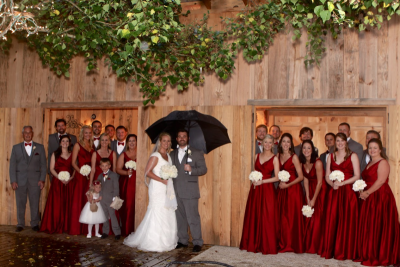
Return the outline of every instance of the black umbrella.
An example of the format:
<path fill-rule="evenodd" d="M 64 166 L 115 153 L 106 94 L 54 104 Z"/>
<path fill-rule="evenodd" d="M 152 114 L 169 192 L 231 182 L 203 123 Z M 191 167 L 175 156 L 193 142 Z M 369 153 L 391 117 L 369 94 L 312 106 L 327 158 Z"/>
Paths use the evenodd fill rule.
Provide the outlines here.
<path fill-rule="evenodd" d="M 207 154 L 214 149 L 230 142 L 226 127 L 214 117 L 200 113 L 194 110 L 188 111 L 173 111 L 167 116 L 157 121 L 145 130 L 151 139 L 152 143 L 156 143 L 159 135 L 162 132 L 166 132 L 170 134 L 172 138 L 172 147 L 176 148 L 177 144 L 176 139 L 177 131 L 183 128 L 188 130 L 190 139 L 189 140 L 189 146 L 202 150 Z"/>

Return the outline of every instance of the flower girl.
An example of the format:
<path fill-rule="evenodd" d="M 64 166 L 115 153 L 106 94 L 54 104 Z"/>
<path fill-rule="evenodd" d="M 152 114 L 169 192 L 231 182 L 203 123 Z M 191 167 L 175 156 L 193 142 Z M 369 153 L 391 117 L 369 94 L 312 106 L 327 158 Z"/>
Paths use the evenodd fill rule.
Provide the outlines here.
<path fill-rule="evenodd" d="M 88 201 L 85 205 L 80 215 L 79 222 L 81 223 L 88 224 L 88 233 L 87 238 L 91 238 L 92 234 L 92 228 L 95 224 L 95 235 L 98 237 L 102 237 L 99 233 L 99 224 L 106 222 L 106 218 L 103 209 L 99 203 L 101 199 L 100 193 L 101 189 L 101 185 L 100 181 L 93 181 L 93 185 L 86 194 Z"/>

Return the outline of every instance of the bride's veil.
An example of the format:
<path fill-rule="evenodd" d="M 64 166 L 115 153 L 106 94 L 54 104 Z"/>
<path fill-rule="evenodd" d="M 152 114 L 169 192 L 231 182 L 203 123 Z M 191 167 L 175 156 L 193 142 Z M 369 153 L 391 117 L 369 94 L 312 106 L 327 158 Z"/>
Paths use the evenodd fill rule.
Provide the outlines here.
<path fill-rule="evenodd" d="M 147 187 L 149 184 L 147 176 L 148 172 L 154 168 L 156 166 L 157 162 L 157 158 L 155 157 L 150 156 L 150 157 L 146 165 L 144 177 L 145 183 Z M 151 156 L 154 152 L 158 152 L 160 144 L 160 143 L 159 139 L 158 139 L 151 153 Z"/>

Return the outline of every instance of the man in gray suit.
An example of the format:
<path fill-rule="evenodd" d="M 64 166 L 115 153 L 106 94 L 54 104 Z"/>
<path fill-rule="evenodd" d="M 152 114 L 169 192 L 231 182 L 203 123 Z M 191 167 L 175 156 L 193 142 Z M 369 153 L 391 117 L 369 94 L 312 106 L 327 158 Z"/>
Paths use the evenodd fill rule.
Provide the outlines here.
<path fill-rule="evenodd" d="M 278 154 L 278 150 L 279 140 L 281 134 L 280 127 L 277 125 L 272 125 L 269 130 L 269 134 L 273 136 L 274 138 L 274 145 L 273 152 L 276 156 Z"/>
<path fill-rule="evenodd" d="M 189 226 L 193 241 L 193 252 L 200 252 L 203 244 L 201 229 L 201 223 L 198 208 L 198 203 L 200 196 L 198 181 L 198 176 L 205 175 L 207 171 L 207 169 L 203 152 L 194 148 L 187 146 L 189 140 L 188 133 L 185 129 L 178 130 L 177 136 L 178 148 L 170 153 L 173 165 L 175 165 L 178 170 L 178 175 L 176 179 L 174 179 L 174 187 L 178 206 L 176 212 L 178 231 L 178 241 L 177 248 L 187 247 L 189 239 L 188 232 L 188 226 Z"/>
<path fill-rule="evenodd" d="M 110 124 L 105 127 L 105 131 L 108 135 L 110 137 L 110 141 L 114 141 L 117 140 L 113 137 L 115 137 L 115 132 L 116 130 L 114 126 Z"/>
<path fill-rule="evenodd" d="M 326 152 L 322 153 L 320 156 L 320 160 L 322 161 L 324 170 L 326 170 L 326 165 L 327 159 L 330 153 L 331 148 L 333 150 L 335 146 L 335 134 L 331 132 L 330 132 L 325 135 L 325 144 L 327 148 L 328 148 Z"/>
<path fill-rule="evenodd" d="M 102 229 L 103 233 L 101 237 L 103 239 L 108 238 L 109 228 L 109 223 L 108 218 L 111 218 L 111 224 L 113 232 L 115 235 L 115 240 L 119 240 L 121 235 L 121 230 L 114 209 L 110 207 L 115 197 L 119 197 L 119 175 L 115 173 L 110 170 L 111 164 L 110 160 L 107 158 L 102 158 L 100 161 L 100 167 L 103 172 L 97 178 L 98 181 L 100 181 L 102 186 L 100 194 L 101 198 L 100 203 L 107 219 L 103 224 L 103 228 Z"/>
<path fill-rule="evenodd" d="M 117 140 L 112 141 L 111 144 L 111 149 L 116 152 L 117 156 L 117 159 L 125 150 L 126 152 L 126 143 L 127 129 L 123 126 L 119 126 L 116 128 L 116 132 Z"/>
<path fill-rule="evenodd" d="M 11 185 L 14 191 L 15 190 L 17 210 L 17 226 L 16 231 L 19 232 L 23 230 L 25 225 L 25 213 L 28 196 L 29 198 L 30 209 L 31 215 L 31 220 L 30 224 L 33 231 L 39 231 L 39 223 L 40 219 L 39 212 L 39 202 L 41 190 L 43 189 L 46 176 L 46 159 L 44 145 L 32 141 L 33 135 L 33 128 L 30 126 L 24 126 L 22 132 L 24 142 L 14 145 L 11 154 L 9 172 Z"/>
<path fill-rule="evenodd" d="M 255 154 L 259 154 L 259 153 L 263 152 L 263 147 L 262 142 L 267 134 L 268 132 L 267 126 L 263 124 L 261 124 L 256 127 L 256 135 L 255 150 Z"/>
<path fill-rule="evenodd" d="M 94 122 L 93 120 L 91 127 L 92 125 L 93 135 L 93 139 L 94 149 L 97 150 L 97 148 L 100 142 L 100 137 L 102 130 L 102 123 L 100 121 L 96 120 Z"/>
<path fill-rule="evenodd" d="M 356 153 L 359 159 L 359 161 L 362 157 L 363 152 L 363 148 L 361 144 L 357 142 L 350 138 L 351 130 L 350 131 L 350 126 L 348 123 L 342 122 L 344 123 L 339 124 L 338 128 L 338 132 L 343 133 L 346 135 L 347 139 L 347 143 L 349 148 L 352 152 Z M 333 151 L 332 149 L 331 154 Z"/>
<path fill-rule="evenodd" d="M 48 171 L 50 181 L 52 180 L 52 176 L 50 170 L 50 164 L 51 156 L 59 147 L 60 146 L 59 141 L 62 135 L 68 135 L 71 139 L 71 146 L 73 147 L 74 144 L 77 143 L 77 139 L 75 135 L 70 134 L 66 133 L 66 123 L 65 119 L 57 119 L 55 123 L 56 133 L 52 134 L 49 135 L 48 140 L 48 163 L 47 161 Z"/>
<path fill-rule="evenodd" d="M 300 131 L 299 137 L 302 142 L 306 140 L 311 140 L 312 142 L 313 135 L 313 131 L 311 128 L 307 127 L 303 127 Z M 301 152 L 302 143 L 294 147 L 295 154 L 299 157 Z M 317 153 L 317 157 L 319 154 L 318 147 L 317 149 L 315 146 L 315 150 Z"/>
<path fill-rule="evenodd" d="M 366 144 L 365 142 L 366 148 L 363 152 L 362 156 L 360 160 L 360 168 L 361 174 L 366 167 L 369 162 L 370 162 L 371 158 L 368 153 L 368 144 L 371 139 L 377 139 L 381 140 L 381 138 L 380 133 L 374 130 L 369 130 L 366 135 Z M 383 147 L 383 154 L 386 155 L 386 148 Z"/>

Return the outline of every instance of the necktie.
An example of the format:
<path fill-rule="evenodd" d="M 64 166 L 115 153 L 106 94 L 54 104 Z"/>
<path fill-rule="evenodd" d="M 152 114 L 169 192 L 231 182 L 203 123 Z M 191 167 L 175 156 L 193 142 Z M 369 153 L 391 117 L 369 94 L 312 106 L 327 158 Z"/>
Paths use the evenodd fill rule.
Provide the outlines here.
<path fill-rule="evenodd" d="M 31 146 L 33 144 L 29 143 L 25 143 L 25 146 Z"/>
<path fill-rule="evenodd" d="M 261 142 L 258 142 L 259 147 L 261 144 Z"/>
<path fill-rule="evenodd" d="M 94 137 L 94 141 L 99 140 L 100 140 L 100 137 Z"/>
<path fill-rule="evenodd" d="M 118 142 L 118 146 L 121 146 L 119 145 L 124 146 L 124 142 Z"/>

